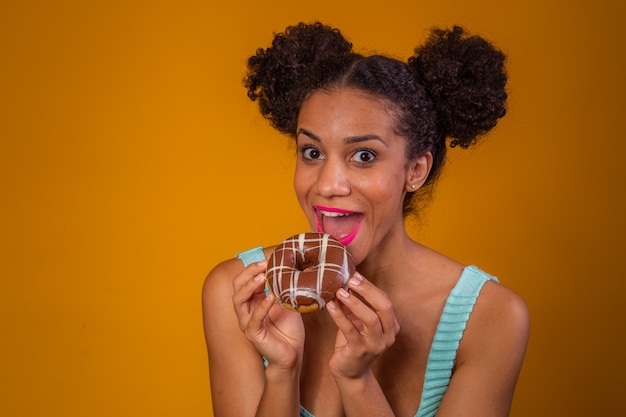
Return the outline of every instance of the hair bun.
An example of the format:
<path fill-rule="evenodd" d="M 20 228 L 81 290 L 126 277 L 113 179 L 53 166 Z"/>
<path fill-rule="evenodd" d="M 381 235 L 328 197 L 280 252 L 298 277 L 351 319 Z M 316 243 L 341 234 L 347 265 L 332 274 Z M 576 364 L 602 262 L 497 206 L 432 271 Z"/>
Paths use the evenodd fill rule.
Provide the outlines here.
<path fill-rule="evenodd" d="M 434 29 L 426 43 L 415 49 L 415 55 L 409 59 L 409 65 L 414 69 L 434 103 L 437 112 L 438 122 L 445 136 L 452 138 L 451 147 L 458 145 L 465 148 L 474 143 L 479 136 L 489 131 L 506 112 L 505 105 L 507 94 L 505 88 L 507 78 L 504 66 L 505 55 L 480 36 L 464 36 L 464 30 L 456 25 L 452 30 Z"/>
<path fill-rule="evenodd" d="M 311 79 L 317 68 L 328 66 L 339 57 L 347 56 L 351 51 L 353 45 L 343 37 L 339 30 L 317 22 L 312 24 L 301 23 L 287 27 L 283 33 L 276 34 L 270 47 L 266 49 L 258 49 L 255 54 L 248 59 L 248 72 L 243 82 L 248 91 L 248 97 L 254 101 L 258 100 L 261 114 L 276 128 L 283 133 L 291 133 L 295 130 L 293 112 L 297 110 L 292 103 L 302 98 L 306 86 L 319 81 Z"/>

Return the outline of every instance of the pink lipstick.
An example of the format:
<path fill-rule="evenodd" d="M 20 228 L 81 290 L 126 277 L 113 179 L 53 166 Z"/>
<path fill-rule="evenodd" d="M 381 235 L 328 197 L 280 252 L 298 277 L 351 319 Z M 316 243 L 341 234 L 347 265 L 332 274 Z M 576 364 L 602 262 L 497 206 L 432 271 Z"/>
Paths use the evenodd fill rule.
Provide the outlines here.
<path fill-rule="evenodd" d="M 363 219 L 363 214 L 359 212 L 333 207 L 319 206 L 315 206 L 316 221 L 317 231 L 330 234 L 338 240 L 345 246 L 352 242 L 358 233 Z"/>

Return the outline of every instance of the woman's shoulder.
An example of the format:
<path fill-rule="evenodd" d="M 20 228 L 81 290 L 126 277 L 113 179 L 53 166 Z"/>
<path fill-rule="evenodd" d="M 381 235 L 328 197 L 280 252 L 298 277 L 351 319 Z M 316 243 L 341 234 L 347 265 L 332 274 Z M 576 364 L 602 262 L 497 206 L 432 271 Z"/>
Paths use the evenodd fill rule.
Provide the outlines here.
<path fill-rule="evenodd" d="M 477 334 L 481 335 L 492 332 L 515 332 L 522 337 L 528 333 L 529 321 L 529 315 L 527 306 L 523 298 L 516 292 L 505 285 L 506 277 L 498 276 L 496 281 L 488 270 L 484 270 L 472 265 L 466 265 L 435 251 L 425 248 L 420 259 L 423 261 L 422 270 L 427 282 L 431 284 L 431 298 L 434 309 L 438 311 L 454 292 L 461 294 L 468 292 L 478 296 L 473 308 L 466 333 Z"/>
<path fill-rule="evenodd" d="M 477 313 L 492 316 L 498 316 L 512 324 L 517 323 L 523 326 L 528 320 L 528 308 L 526 303 L 522 296 L 515 291 L 504 284 L 505 279 L 500 278 L 497 280 L 488 280 L 485 284 L 477 300 L 476 307 Z M 489 276 L 489 274 L 473 266 L 468 266 L 465 270 L 477 271 L 477 273 Z"/>
<path fill-rule="evenodd" d="M 488 311 L 492 316 L 496 315 L 500 317 L 501 325 L 507 326 L 510 331 L 516 331 L 521 335 L 527 335 L 530 321 L 528 306 L 522 296 L 512 289 L 501 283 L 494 283 L 494 285 L 489 285 L 484 290 L 484 309 Z"/>
<path fill-rule="evenodd" d="M 447 298 L 455 287 L 466 285 L 473 286 L 479 285 L 479 295 L 476 305 L 476 310 L 490 314 L 504 314 L 506 309 L 512 320 L 516 317 L 523 321 L 524 316 L 528 314 L 526 303 L 520 295 L 504 284 L 506 277 L 495 277 L 489 271 L 473 265 L 467 265 L 431 249 L 423 247 L 419 258 L 422 265 L 422 272 L 428 281 L 432 283 L 439 297 Z M 484 281 L 484 285 L 475 284 Z"/>
<path fill-rule="evenodd" d="M 463 353 L 480 352 L 491 352 L 495 354 L 494 349 L 503 352 L 518 352 L 518 357 L 522 357 L 529 337 L 530 320 L 528 307 L 522 296 L 502 283 L 494 280 L 489 280 L 484 284 L 477 299 L 466 328 L 459 353 L 461 359 L 468 356 Z"/>
<path fill-rule="evenodd" d="M 203 298 L 207 298 L 213 293 L 223 294 L 225 292 L 232 292 L 232 279 L 243 270 L 245 266 L 241 259 L 234 257 L 222 261 L 217 264 L 210 270 L 205 279 L 203 287 Z M 264 247 L 263 251 L 266 258 L 269 257 L 274 250 L 276 246 Z"/>
<path fill-rule="evenodd" d="M 232 287 L 232 279 L 243 270 L 244 266 L 240 260 L 236 258 L 231 258 L 222 261 L 217 264 L 210 270 L 205 279 L 203 287 L 203 297 L 205 298 L 212 293 L 217 291 L 222 292 L 227 285 Z"/>

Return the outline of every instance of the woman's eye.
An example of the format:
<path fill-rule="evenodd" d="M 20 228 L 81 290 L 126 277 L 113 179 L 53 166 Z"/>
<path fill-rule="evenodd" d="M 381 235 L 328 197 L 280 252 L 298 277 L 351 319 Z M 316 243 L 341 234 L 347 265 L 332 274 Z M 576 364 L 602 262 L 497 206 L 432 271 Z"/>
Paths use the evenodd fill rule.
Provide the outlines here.
<path fill-rule="evenodd" d="M 321 153 L 318 149 L 310 147 L 308 148 L 304 148 L 302 151 L 304 159 L 311 160 L 321 159 Z"/>
<path fill-rule="evenodd" d="M 368 150 L 360 150 L 355 153 L 354 158 L 357 162 L 362 163 L 369 163 L 373 161 L 376 157 L 376 155 L 372 152 Z"/>

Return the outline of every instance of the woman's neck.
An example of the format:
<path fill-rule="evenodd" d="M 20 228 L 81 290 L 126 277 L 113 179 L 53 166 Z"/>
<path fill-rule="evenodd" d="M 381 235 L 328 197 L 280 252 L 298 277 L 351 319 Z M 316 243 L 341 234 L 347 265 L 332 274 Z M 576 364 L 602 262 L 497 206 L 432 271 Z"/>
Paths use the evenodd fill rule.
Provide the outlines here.
<path fill-rule="evenodd" d="M 402 280 L 402 277 L 409 273 L 414 263 L 415 258 L 419 253 L 422 246 L 410 238 L 403 228 L 402 231 L 395 236 L 391 236 L 371 251 L 365 259 L 357 266 L 357 270 L 370 281 L 379 286 L 384 283 L 391 284 L 390 280 Z"/>

